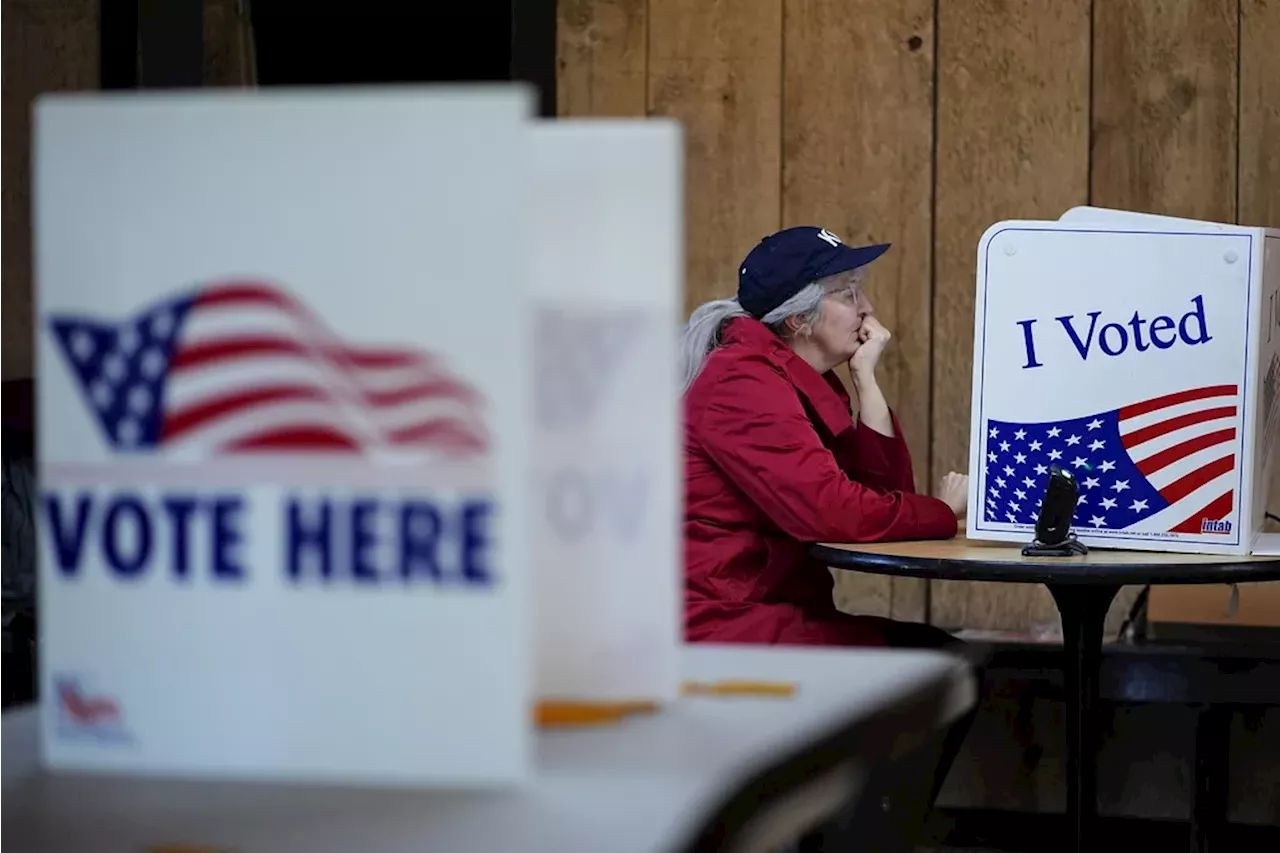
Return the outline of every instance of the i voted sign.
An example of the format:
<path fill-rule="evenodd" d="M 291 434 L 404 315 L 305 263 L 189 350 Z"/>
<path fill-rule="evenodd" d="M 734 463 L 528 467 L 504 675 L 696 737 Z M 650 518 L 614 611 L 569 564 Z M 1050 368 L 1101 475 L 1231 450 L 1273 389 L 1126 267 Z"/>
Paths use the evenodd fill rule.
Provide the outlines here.
<path fill-rule="evenodd" d="M 527 549 L 523 540 L 525 384 L 508 366 L 524 357 L 521 233 L 526 198 L 523 135 L 531 101 L 523 86 L 336 93 L 190 94 L 119 98 L 69 96 L 43 100 L 37 109 L 39 418 L 42 743 L 51 767 L 192 776 L 431 786 L 507 784 L 525 778 L 530 758 Z M 456 318 L 484 316 L 485 335 Z M 512 237 L 495 249 L 492 228 Z"/>
<path fill-rule="evenodd" d="M 1081 208 L 1057 222 L 1013 221 L 994 224 L 979 242 L 974 351 L 969 537 L 1023 542 L 1031 538 L 1052 466 L 1071 471 L 1080 489 L 1073 529 L 1086 544 L 1156 550 L 1247 553 L 1260 524 L 1276 426 L 1274 399 L 1280 353 L 1276 308 L 1280 279 L 1275 259 L 1280 239 L 1274 231 Z"/>

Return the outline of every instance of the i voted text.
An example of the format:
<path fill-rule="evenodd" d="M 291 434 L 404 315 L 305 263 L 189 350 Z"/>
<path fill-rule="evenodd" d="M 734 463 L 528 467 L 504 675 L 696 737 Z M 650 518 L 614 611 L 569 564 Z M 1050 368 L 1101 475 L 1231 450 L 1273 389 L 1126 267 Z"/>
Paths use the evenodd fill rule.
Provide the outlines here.
<path fill-rule="evenodd" d="M 1193 307 L 1177 319 L 1167 315 L 1158 315 L 1152 318 L 1145 317 L 1136 309 L 1128 320 L 1116 321 L 1103 318 L 1103 311 L 1092 311 L 1082 315 L 1070 314 L 1053 318 L 1059 326 L 1048 326 L 1056 333 L 1064 335 L 1083 361 L 1087 361 L 1098 354 L 1112 359 L 1133 352 L 1141 353 L 1152 349 L 1167 350 L 1177 345 L 1196 346 L 1212 341 L 1206 320 L 1203 295 L 1198 295 L 1190 300 Z M 1022 331 L 1025 354 L 1024 370 L 1044 366 L 1037 353 L 1037 335 L 1044 334 L 1036 328 L 1037 318 L 1017 321 Z"/>

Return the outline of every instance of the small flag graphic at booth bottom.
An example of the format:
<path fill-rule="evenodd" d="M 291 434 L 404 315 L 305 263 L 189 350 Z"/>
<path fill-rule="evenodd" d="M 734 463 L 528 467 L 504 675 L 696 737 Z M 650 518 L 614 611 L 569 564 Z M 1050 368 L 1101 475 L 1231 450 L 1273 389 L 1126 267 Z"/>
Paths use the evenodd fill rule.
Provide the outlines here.
<path fill-rule="evenodd" d="M 1214 384 L 1135 402 L 1115 410 L 1049 422 L 1020 422 L 989 420 L 985 422 L 983 518 L 989 522 L 1035 524 L 1050 465 L 1057 464 L 1073 473 L 1079 484 L 1079 500 L 1074 523 L 1084 528 L 1120 530 L 1145 521 L 1150 528 L 1173 533 L 1231 533 L 1228 517 L 1234 504 L 1239 387 Z"/>

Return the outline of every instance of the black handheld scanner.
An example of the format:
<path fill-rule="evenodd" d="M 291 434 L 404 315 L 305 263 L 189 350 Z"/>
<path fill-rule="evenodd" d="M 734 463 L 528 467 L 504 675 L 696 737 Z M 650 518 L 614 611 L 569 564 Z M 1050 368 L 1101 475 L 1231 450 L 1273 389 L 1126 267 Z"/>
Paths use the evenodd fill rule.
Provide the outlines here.
<path fill-rule="evenodd" d="M 1078 495 L 1078 484 L 1070 471 L 1055 464 L 1050 467 L 1047 486 L 1036 524 L 1036 538 L 1039 543 L 1050 546 L 1065 542 L 1069 537 L 1073 518 L 1077 507 Z"/>

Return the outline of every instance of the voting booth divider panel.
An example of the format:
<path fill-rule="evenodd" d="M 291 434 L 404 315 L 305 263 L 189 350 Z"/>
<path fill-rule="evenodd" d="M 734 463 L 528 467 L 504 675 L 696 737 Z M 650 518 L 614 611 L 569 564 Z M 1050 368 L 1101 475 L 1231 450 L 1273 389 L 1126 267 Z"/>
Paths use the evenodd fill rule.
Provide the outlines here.
<path fill-rule="evenodd" d="M 535 626 L 534 684 L 537 695 L 548 700 L 665 702 L 678 698 L 683 627 L 681 426 L 677 356 L 683 268 L 683 139 L 680 125 L 668 119 L 563 119 L 537 122 L 531 137 L 536 211 L 532 220 L 531 269 L 534 418 L 531 427 L 532 534 Z"/>
<path fill-rule="evenodd" d="M 678 321 L 683 294 L 682 141 L 679 125 L 666 121 L 536 122 L 528 86 L 500 84 L 348 90 L 52 96 L 36 108 L 38 426 L 41 740 L 45 766 L 65 770 L 427 787 L 510 786 L 531 776 L 537 700 L 664 702 L 680 695 L 681 627 Z"/>
<path fill-rule="evenodd" d="M 1276 388 L 1280 370 L 1280 231 L 1087 207 L 1077 207 L 1053 221 L 1011 220 L 992 224 L 978 243 L 974 349 L 969 538 L 1016 542 L 1031 541 L 1048 473 L 1055 464 L 1074 474 L 1080 491 L 1073 529 L 1087 546 L 1208 553 L 1248 553 L 1262 528 L 1277 427 Z"/>

